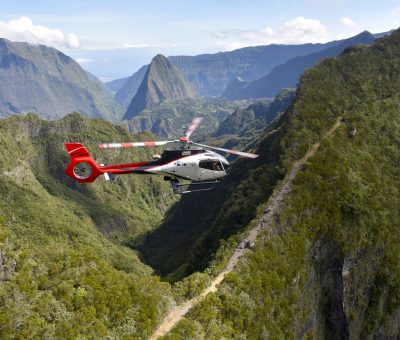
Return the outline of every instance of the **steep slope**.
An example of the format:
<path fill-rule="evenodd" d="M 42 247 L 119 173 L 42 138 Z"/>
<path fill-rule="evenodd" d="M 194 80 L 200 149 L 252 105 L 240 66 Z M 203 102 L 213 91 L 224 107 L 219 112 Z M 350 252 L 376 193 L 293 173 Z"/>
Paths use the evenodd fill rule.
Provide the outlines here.
<path fill-rule="evenodd" d="M 296 87 L 299 79 L 304 70 L 312 66 L 324 58 L 337 56 L 346 48 L 353 45 L 362 44 L 371 44 L 376 38 L 370 33 L 366 31 L 354 37 L 344 40 L 332 47 L 327 48 L 321 51 L 307 55 L 293 58 L 282 64 L 276 67 L 267 75 L 261 78 L 251 82 L 243 82 L 239 83 L 235 82 L 228 87 L 221 96 L 230 99 L 244 99 L 268 97 L 274 97 L 282 88 L 289 87 Z"/>
<path fill-rule="evenodd" d="M 159 104 L 144 110 L 135 117 L 130 120 L 121 122 L 121 125 L 126 127 L 132 133 L 138 133 L 146 130 L 151 132 L 160 138 L 175 138 L 183 135 L 192 119 L 200 116 L 205 118 L 198 130 L 194 134 L 198 136 L 212 133 L 217 129 L 220 122 L 229 114 L 236 109 L 248 106 L 251 101 L 230 101 L 219 98 L 205 98 L 193 99 L 189 98 L 182 100 L 165 100 Z"/>
<path fill-rule="evenodd" d="M 220 96 L 223 91 L 232 80 L 239 76 L 245 80 L 250 81 L 257 79 L 264 75 L 268 74 L 274 67 L 294 57 L 308 54 L 322 50 L 337 44 L 337 40 L 323 44 L 282 45 L 273 45 L 250 47 L 243 48 L 229 52 L 223 52 L 212 54 L 206 54 L 195 56 L 172 56 L 168 58 L 185 76 L 195 87 L 200 94 L 207 96 Z"/>
<path fill-rule="evenodd" d="M 114 96 L 128 81 L 130 78 L 131 77 L 126 77 L 124 78 L 116 79 L 111 81 L 105 82 L 104 85 L 109 92 L 110 94 Z"/>
<path fill-rule="evenodd" d="M 155 105 L 167 99 L 173 100 L 176 99 L 197 98 L 197 94 L 192 87 L 179 70 L 169 62 L 167 58 L 159 54 L 153 58 L 147 69 L 144 77 L 135 96 L 133 98 L 123 118 L 126 120 L 134 117 L 145 109 Z"/>
<path fill-rule="evenodd" d="M 262 130 L 277 117 L 277 115 L 284 112 L 289 106 L 293 100 L 295 95 L 295 89 L 282 89 L 277 95 L 273 101 L 269 103 L 263 102 L 259 102 L 252 104 L 245 109 L 237 110 L 223 121 L 222 121 L 214 135 L 215 137 L 219 137 L 229 135 L 235 135 L 242 136 L 247 133 L 253 133 L 253 138 L 255 130 Z"/>
<path fill-rule="evenodd" d="M 5 116 L 13 114 L 21 114 L 29 112 L 34 112 L 47 119 L 57 119 L 73 111 L 79 111 L 89 116 L 104 118 L 113 121 L 119 121 L 124 109 L 117 103 L 112 98 L 102 86 L 92 81 L 86 72 L 71 58 L 56 49 L 40 45 L 31 45 L 27 43 L 13 42 L 0 38 L 0 116 Z"/>
<path fill-rule="evenodd" d="M 400 237 L 398 232 L 400 217 L 400 180 L 398 163 L 400 158 L 400 116 L 398 110 L 400 103 L 400 30 L 369 47 L 361 46 L 349 49 L 336 59 L 327 59 L 303 75 L 295 102 L 270 133 L 264 137 L 258 149 L 265 165 L 266 157 L 286 174 L 294 160 L 300 159 L 342 116 L 343 124 L 328 138 L 322 141 L 316 153 L 306 164 L 293 183 L 281 211 L 259 238 L 255 246 L 239 264 L 239 268 L 227 276 L 216 294 L 212 294 L 190 313 L 167 338 L 181 337 L 228 338 L 236 337 L 251 338 L 398 338 L 400 334 Z M 205 253 L 221 239 L 219 251 L 214 255 L 214 267 L 207 272 L 213 274 L 231 251 L 245 225 L 250 227 L 263 220 L 268 195 L 258 198 L 259 191 L 270 187 L 269 176 L 257 165 L 249 171 L 248 167 L 237 170 L 236 175 L 247 172 L 240 184 L 226 196 L 208 197 L 214 205 L 219 205 L 218 216 L 208 217 L 212 224 L 207 229 L 208 236 L 191 258 L 202 259 Z M 198 197 L 197 224 L 201 223 L 204 200 Z M 241 213 L 236 205 L 239 200 L 246 200 L 245 210 Z M 270 156 L 275 151 L 279 151 L 276 161 Z M 193 233 L 191 226 L 187 223 L 188 233 Z M 356 127 L 357 134 L 349 134 Z M 246 211 L 254 212 L 246 217 Z"/>
<path fill-rule="evenodd" d="M 164 213 L 175 200 L 167 185 L 160 178 L 130 177 L 119 178 L 111 184 L 100 179 L 91 185 L 80 185 L 68 178 L 64 172 L 68 157 L 63 145 L 64 141 L 82 141 L 100 162 L 117 162 L 149 158 L 149 152 L 144 150 L 133 151 L 129 153 L 101 153 L 95 146 L 97 142 L 107 140 L 132 140 L 131 136 L 122 129 L 102 120 L 95 120 L 72 114 L 58 121 L 46 122 L 31 114 L 24 116 L 14 116 L 0 120 L 0 150 L 2 155 L 0 165 L 0 277 L 0 337 L 9 339 L 26 338 L 75 338 L 84 336 L 90 338 L 121 338 L 125 336 L 147 338 L 163 313 L 173 301 L 169 287 L 151 275 L 151 269 L 141 263 L 135 252 L 121 245 L 121 241 L 134 239 L 160 222 Z M 148 139 L 150 136 L 139 136 L 133 140 Z"/>
<path fill-rule="evenodd" d="M 125 107 L 128 108 L 131 101 L 137 92 L 141 83 L 142 83 L 148 67 L 148 65 L 144 65 L 140 69 L 127 79 L 126 83 L 117 91 L 114 97 L 115 100 Z"/>

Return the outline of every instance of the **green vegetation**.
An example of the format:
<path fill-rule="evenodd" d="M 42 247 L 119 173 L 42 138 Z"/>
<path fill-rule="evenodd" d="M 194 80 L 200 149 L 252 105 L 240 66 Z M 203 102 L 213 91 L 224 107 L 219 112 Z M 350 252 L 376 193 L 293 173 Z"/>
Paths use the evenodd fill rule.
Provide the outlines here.
<path fill-rule="evenodd" d="M 279 115 L 286 111 L 292 102 L 295 96 L 296 90 L 287 88 L 280 91 L 273 101 L 264 100 L 257 101 L 245 108 L 237 110 L 223 120 L 218 127 L 217 131 L 211 135 L 207 135 L 202 141 L 205 144 L 219 146 L 227 148 L 236 148 L 240 150 L 251 146 L 255 147 L 255 144 L 271 122 L 278 119 Z"/>
<path fill-rule="evenodd" d="M 399 232 L 400 210 L 400 117 L 399 113 L 400 97 L 400 31 L 395 31 L 392 35 L 377 42 L 373 46 L 348 50 L 340 58 L 326 60 L 303 75 L 294 105 L 279 121 L 277 133 L 279 157 L 275 164 L 287 170 L 293 160 L 302 157 L 310 146 L 321 139 L 338 117 L 344 117 L 344 124 L 329 138 L 323 140 L 319 149 L 296 179 L 285 205 L 273 224 L 260 237 L 254 250 L 248 253 L 235 272 L 229 274 L 217 293 L 209 295 L 165 339 L 195 338 L 206 339 L 230 338 L 394 338 L 399 336 L 400 274 L 400 236 Z M 221 206 L 224 211 L 223 217 L 208 217 L 209 221 L 221 220 L 210 227 L 213 233 L 219 230 L 216 238 L 224 238 L 224 219 L 231 219 L 229 225 L 234 228 L 249 221 L 247 214 L 263 204 L 261 199 L 256 199 L 258 191 L 270 187 L 260 179 L 271 178 L 263 170 L 253 186 L 249 186 L 259 168 L 255 167 L 244 180 L 229 193 L 229 198 Z M 276 137 L 271 134 L 265 137 L 258 150 L 264 157 L 266 142 Z M 203 252 L 195 255 L 200 260 L 208 251 L 203 242 Z M 243 201 L 242 210 L 233 207 Z M 357 132 L 355 136 L 348 134 L 354 127 Z M 233 235 L 224 246 L 234 240 Z"/>
<path fill-rule="evenodd" d="M 120 177 L 111 186 L 100 179 L 91 185 L 80 185 L 65 176 L 64 171 L 68 158 L 62 143 L 66 141 L 82 141 L 99 162 L 120 162 L 130 160 L 148 159 L 154 150 L 97 150 L 95 145 L 102 141 L 147 140 L 155 137 L 148 132 L 133 138 L 122 127 L 72 114 L 57 122 L 45 122 L 32 114 L 0 120 L 0 275 L 0 337 L 9 339 L 42 338 L 148 338 L 162 317 L 173 304 L 196 296 L 224 266 L 238 242 L 262 215 L 268 200 L 281 184 L 293 161 L 303 156 L 314 143 L 322 140 L 317 153 L 297 176 L 281 211 L 234 271 L 228 275 L 216 293 L 211 294 L 190 313 L 166 338 L 174 339 L 189 338 L 209 339 L 224 338 L 394 338 L 399 336 L 400 274 L 400 115 L 400 30 L 368 47 L 348 48 L 339 58 L 326 60 L 304 73 L 294 101 L 287 112 L 271 123 L 260 138 L 255 135 L 248 147 L 253 148 L 261 156 L 255 160 L 241 159 L 234 161 L 232 173 L 215 190 L 185 196 L 178 202 L 162 178 L 133 176 Z M 138 118 L 144 120 L 137 126 L 159 128 L 166 135 L 180 135 L 190 117 L 207 113 L 202 133 L 210 132 L 227 113 L 218 106 L 218 100 L 165 102 Z M 142 258 L 174 285 L 160 281 L 127 244 L 140 250 Z M 322 138 L 340 116 L 344 123 L 330 138 Z M 233 125 L 246 134 L 246 120 L 233 120 Z M 254 105 L 253 115 L 257 117 L 258 107 Z"/>
<path fill-rule="evenodd" d="M 91 120 L 74 113 L 57 122 L 47 122 L 30 113 L 26 117 L 14 116 L 0 121 L 0 147 L 1 151 L 0 172 L 0 293 L 0 337 L 9 339 L 36 338 L 72 338 L 84 336 L 88 338 L 123 337 L 147 338 L 173 301 L 172 293 L 169 286 L 150 274 L 152 270 L 140 261 L 135 252 L 121 244 L 139 236 L 159 223 L 164 213 L 175 200 L 168 185 L 159 178 L 132 176 L 120 177 L 110 185 L 101 178 L 91 185 L 80 185 L 66 176 L 63 171 L 69 160 L 63 145 L 63 141 L 79 141 L 84 143 L 99 162 L 115 162 L 150 158 L 150 150 L 115 151 L 97 151 L 96 143 L 103 141 L 140 140 L 152 138 L 151 134 L 133 138 L 121 128 L 101 120 Z"/>
<path fill-rule="evenodd" d="M 137 133 L 145 130 L 150 131 L 159 138 L 176 138 L 184 135 L 188 126 L 193 118 L 201 116 L 205 118 L 202 123 L 193 135 L 194 138 L 214 132 L 218 127 L 220 122 L 235 110 L 239 108 L 245 108 L 253 101 L 230 101 L 218 98 L 202 98 L 198 99 L 186 98 L 188 99 L 178 100 L 166 99 L 159 104 L 150 108 L 144 110 L 134 118 L 128 121 L 123 121 L 121 124 L 126 127 L 132 133 Z"/>

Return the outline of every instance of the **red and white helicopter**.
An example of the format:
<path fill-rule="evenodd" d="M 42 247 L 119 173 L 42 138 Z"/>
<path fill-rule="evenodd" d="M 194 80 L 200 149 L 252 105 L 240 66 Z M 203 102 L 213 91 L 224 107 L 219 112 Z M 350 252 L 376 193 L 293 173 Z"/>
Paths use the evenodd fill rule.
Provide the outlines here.
<path fill-rule="evenodd" d="M 190 136 L 202 121 L 203 117 L 196 117 L 192 122 L 187 131 L 185 136 L 177 140 L 171 141 L 132 142 L 126 143 L 102 143 L 97 146 L 102 149 L 115 148 L 144 147 L 165 145 L 162 155 L 154 155 L 152 161 L 146 161 L 113 165 L 97 164 L 82 144 L 78 143 L 64 143 L 71 159 L 66 169 L 66 174 L 79 182 L 84 183 L 92 182 L 100 175 L 104 175 L 106 180 L 113 180 L 116 175 L 133 173 L 138 174 L 157 174 L 164 175 L 164 179 L 170 181 L 174 193 L 181 194 L 197 191 L 209 190 L 213 188 L 215 183 L 218 183 L 218 179 L 228 175 L 230 171 L 230 165 L 227 159 L 219 154 L 209 149 L 251 158 L 259 157 L 256 154 L 204 145 L 189 140 Z M 206 188 L 195 190 L 184 190 L 190 185 L 207 185 Z M 188 184 L 180 184 L 179 179 L 192 181 Z"/>

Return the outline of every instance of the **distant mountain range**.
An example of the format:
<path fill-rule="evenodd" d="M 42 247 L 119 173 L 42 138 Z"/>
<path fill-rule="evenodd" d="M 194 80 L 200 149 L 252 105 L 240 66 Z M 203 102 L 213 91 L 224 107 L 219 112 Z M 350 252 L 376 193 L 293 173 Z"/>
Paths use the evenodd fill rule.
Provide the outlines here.
<path fill-rule="evenodd" d="M 119 121 L 124 111 L 123 107 L 115 101 L 98 79 L 84 71 L 74 60 L 56 49 L 41 45 L 35 45 L 19 42 L 14 42 L 4 39 L 0 39 L 0 116 L 6 116 L 14 114 L 22 114 L 28 112 L 34 112 L 47 119 L 57 119 L 73 111 L 78 111 L 92 117 L 98 117 L 114 121 Z"/>
<path fill-rule="evenodd" d="M 250 47 L 243 48 L 228 52 L 223 52 L 212 54 L 204 54 L 196 56 L 172 56 L 168 58 L 183 74 L 194 86 L 200 95 L 207 96 L 220 96 L 230 82 L 234 79 L 239 76 L 248 81 L 255 80 L 268 73 L 276 66 L 294 57 L 308 54 L 328 48 L 338 43 L 338 40 L 324 44 L 280 45 L 273 45 Z M 138 87 L 128 85 L 127 77 L 106 83 L 106 87 L 112 92 L 117 93 L 114 98 L 121 104 L 126 105 L 134 96 Z M 144 77 L 143 67 L 148 67 L 145 65 L 130 77 L 136 79 L 131 82 L 137 84 Z"/>
<path fill-rule="evenodd" d="M 47 119 L 57 119 L 74 110 L 89 116 L 102 118 L 115 122 L 134 117 L 144 110 L 156 105 L 167 99 L 169 103 L 180 100 L 197 98 L 198 94 L 205 96 L 223 96 L 229 99 L 242 99 L 268 97 L 274 97 L 283 87 L 295 87 L 300 76 L 306 68 L 310 67 L 325 57 L 336 56 L 349 46 L 361 43 L 368 44 L 388 33 L 373 34 L 364 32 L 352 38 L 320 44 L 286 45 L 274 45 L 250 47 L 228 52 L 195 56 L 178 56 L 166 58 L 160 55 L 156 56 L 150 65 L 143 66 L 134 75 L 103 84 L 94 76 L 84 70 L 71 58 L 56 49 L 40 45 L 34 45 L 0 39 L 0 116 L 4 116 L 34 112 Z"/>
<path fill-rule="evenodd" d="M 190 98 L 194 99 L 198 97 L 197 93 L 183 75 L 167 58 L 160 54 L 154 57 L 146 71 L 144 77 L 123 118 L 124 119 L 131 119 L 145 109 L 155 105 L 166 99 L 175 100 Z M 128 80 L 128 82 L 133 83 Z"/>
<path fill-rule="evenodd" d="M 224 92 L 224 96 L 231 96 L 231 91 L 227 92 L 227 86 L 231 87 L 233 83 L 237 82 L 238 77 L 244 81 L 240 86 L 248 85 L 248 82 L 255 81 L 267 75 L 277 67 L 281 66 L 295 58 L 305 57 L 304 61 L 296 61 L 307 66 L 312 66 L 306 56 L 312 55 L 317 58 L 321 58 L 338 54 L 344 48 L 340 47 L 349 43 L 367 43 L 362 39 L 368 35 L 375 39 L 391 33 L 389 32 L 374 34 L 364 32 L 352 38 L 334 41 L 323 44 L 279 45 L 256 46 L 243 48 L 228 52 L 224 52 L 194 56 L 172 56 L 168 58 L 183 74 L 192 84 L 200 95 L 207 96 L 221 96 Z M 105 84 L 109 91 L 115 94 L 115 99 L 126 108 L 136 93 L 148 65 L 145 65 L 130 77 L 116 80 Z M 296 70 L 295 81 L 287 82 L 278 89 L 295 86 L 299 75 Z M 339 51 L 332 54 L 336 45 Z M 323 52 L 328 50 L 328 54 Z"/>
<path fill-rule="evenodd" d="M 321 60 L 328 57 L 335 57 L 345 50 L 347 47 L 359 44 L 372 44 L 375 40 L 375 35 L 365 31 L 358 35 L 348 39 L 343 40 L 339 43 L 320 51 L 303 56 L 299 56 L 291 59 L 282 64 L 275 67 L 269 74 L 254 81 L 248 82 L 241 79 L 236 79 L 228 85 L 222 96 L 229 99 L 244 99 L 268 97 L 274 97 L 282 88 L 289 87 L 296 87 L 300 77 L 306 69 L 311 67 Z"/>

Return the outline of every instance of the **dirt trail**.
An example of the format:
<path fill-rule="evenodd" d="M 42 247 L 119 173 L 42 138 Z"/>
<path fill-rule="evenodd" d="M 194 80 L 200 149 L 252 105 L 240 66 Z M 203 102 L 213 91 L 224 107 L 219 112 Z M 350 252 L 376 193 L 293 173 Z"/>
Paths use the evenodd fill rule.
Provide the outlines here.
<path fill-rule="evenodd" d="M 294 162 L 292 167 L 281 188 L 272 199 L 270 204 L 266 207 L 264 215 L 261 217 L 260 221 L 249 233 L 248 237 L 240 243 L 229 260 L 227 265 L 223 271 L 219 274 L 201 294 L 173 308 L 158 327 L 154 334 L 150 338 L 150 340 L 155 340 L 159 337 L 164 335 L 170 331 L 184 316 L 193 306 L 205 298 L 209 293 L 217 291 L 217 287 L 223 280 L 226 274 L 230 273 L 235 267 L 240 259 L 246 251 L 245 244 L 247 240 L 253 243 L 256 239 L 260 230 L 265 229 L 267 225 L 271 222 L 273 217 L 278 211 L 284 198 L 290 191 L 290 185 L 307 160 L 314 155 L 320 146 L 320 142 L 313 144 L 306 154 L 300 159 Z M 326 132 L 323 138 L 330 136 L 341 124 L 341 118 L 340 116 L 331 129 Z"/>

